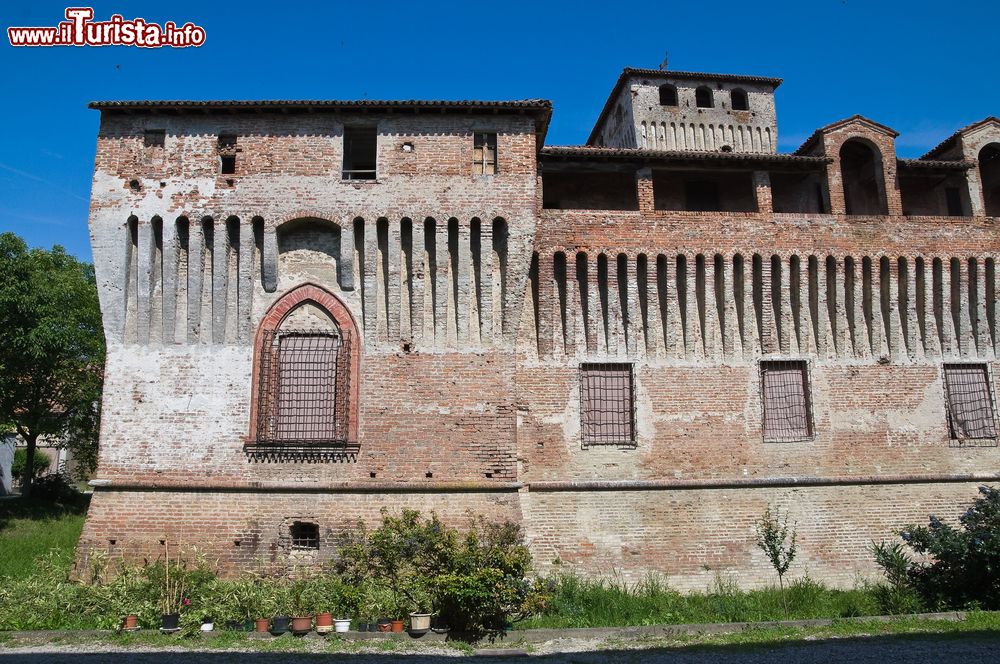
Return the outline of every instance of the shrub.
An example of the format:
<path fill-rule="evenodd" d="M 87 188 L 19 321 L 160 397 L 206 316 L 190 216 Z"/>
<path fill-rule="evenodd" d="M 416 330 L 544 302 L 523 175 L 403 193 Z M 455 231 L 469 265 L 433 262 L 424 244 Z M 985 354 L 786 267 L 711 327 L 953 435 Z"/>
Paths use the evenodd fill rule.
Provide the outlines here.
<path fill-rule="evenodd" d="M 35 480 L 32 486 L 32 497 L 46 501 L 68 505 L 80 503 L 84 496 L 70 482 L 64 475 L 54 473 Z"/>
<path fill-rule="evenodd" d="M 342 534 L 333 568 L 346 585 L 361 589 L 356 605 L 367 615 L 381 611 L 391 611 L 394 617 L 401 617 L 408 612 L 437 612 L 441 620 L 457 631 L 478 635 L 503 632 L 512 621 L 520 619 L 538 603 L 541 587 L 528 579 L 531 557 L 523 543 L 520 527 L 512 523 L 491 523 L 482 518 L 474 519 L 467 533 L 461 535 L 457 530 L 442 523 L 434 513 L 423 519 L 417 511 L 406 510 L 398 517 L 389 516 L 384 510 L 381 527 L 369 532 L 361 523 L 353 530 Z"/>
<path fill-rule="evenodd" d="M 11 475 L 18 483 L 23 485 L 28 456 L 26 447 L 18 447 L 15 451 L 11 467 Z M 36 452 L 35 456 L 34 465 L 33 479 L 38 478 L 47 471 L 51 464 L 51 460 L 47 455 Z"/>
<path fill-rule="evenodd" d="M 500 524 L 490 523 L 479 517 L 458 545 L 450 559 L 449 566 L 439 570 L 432 580 L 431 588 L 441 617 L 457 630 L 476 634 L 485 633 L 493 634 L 505 631 L 511 622 L 523 619 L 539 609 L 543 601 L 543 587 L 539 581 L 528 579 L 531 557 L 523 542 L 519 525 L 508 522 Z"/>
<path fill-rule="evenodd" d="M 886 575 L 889 589 L 898 595 L 907 590 L 914 594 L 926 608 L 933 610 L 958 609 L 1000 609 L 1000 490 L 982 485 L 979 489 L 980 495 L 959 519 L 960 528 L 954 527 L 931 515 L 927 526 L 909 526 L 899 533 L 905 545 L 922 559 L 912 560 L 901 545 L 876 544 L 872 547 L 876 562 Z M 901 596 L 894 598 L 900 601 L 910 601 Z"/>

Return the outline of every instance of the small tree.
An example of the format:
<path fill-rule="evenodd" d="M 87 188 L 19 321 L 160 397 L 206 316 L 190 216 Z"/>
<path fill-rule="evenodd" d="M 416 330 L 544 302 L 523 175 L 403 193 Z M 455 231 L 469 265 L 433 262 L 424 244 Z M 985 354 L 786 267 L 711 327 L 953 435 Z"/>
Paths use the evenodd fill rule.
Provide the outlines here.
<path fill-rule="evenodd" d="M 778 576 L 779 582 L 779 587 L 786 615 L 787 615 L 787 600 L 784 593 L 783 578 L 794 560 L 796 553 L 797 530 L 793 524 L 789 535 L 788 516 L 787 511 L 783 517 L 777 507 L 773 511 L 769 504 L 761 518 L 755 523 L 757 544 L 767 555 Z"/>
<path fill-rule="evenodd" d="M 52 250 L 28 249 L 23 240 L 11 233 L 1 233 L 0 238 L 0 325 L 4 338 L 0 346 L 0 422 L 9 422 L 25 442 L 27 454 L 22 494 L 30 494 L 38 439 L 44 436 L 51 437 L 70 447 L 86 460 L 96 448 L 99 400 L 102 383 L 105 346 L 93 266 L 78 261 L 56 245 Z"/>

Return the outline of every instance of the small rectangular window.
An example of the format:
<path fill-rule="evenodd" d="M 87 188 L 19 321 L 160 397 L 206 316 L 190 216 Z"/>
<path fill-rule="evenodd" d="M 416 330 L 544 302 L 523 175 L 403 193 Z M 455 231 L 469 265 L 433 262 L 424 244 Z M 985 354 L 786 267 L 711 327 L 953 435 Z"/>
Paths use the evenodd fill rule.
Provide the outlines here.
<path fill-rule="evenodd" d="M 157 147 L 161 148 L 165 146 L 165 130 L 161 129 L 149 129 L 144 131 L 144 147 Z"/>
<path fill-rule="evenodd" d="M 220 159 L 220 170 L 221 174 L 228 175 L 236 173 L 237 138 L 235 134 L 220 134 L 218 138 L 218 146 L 217 148 Z"/>
<path fill-rule="evenodd" d="M 375 180 L 377 173 L 377 127 L 344 127 L 344 155 L 342 179 L 347 180 Z"/>
<path fill-rule="evenodd" d="M 791 442 L 811 439 L 813 433 L 812 424 L 811 401 L 807 365 L 805 361 L 761 361 L 761 375 L 763 418 L 763 437 L 765 442 Z"/>
<path fill-rule="evenodd" d="M 960 191 L 958 187 L 947 187 L 945 190 L 946 203 L 948 216 L 963 216 L 963 212 Z"/>
<path fill-rule="evenodd" d="M 473 171 L 474 175 L 492 175 L 497 173 L 497 133 L 490 133 L 476 132 L 474 135 L 474 166 Z"/>
<path fill-rule="evenodd" d="M 630 446 L 635 444 L 633 366 L 627 363 L 610 364 L 595 363 L 581 365 L 581 425 L 583 445 L 625 445 Z"/>
<path fill-rule="evenodd" d="M 944 378 L 947 415 L 951 440 L 995 440 L 997 436 L 994 404 L 987 364 L 944 364 Z"/>

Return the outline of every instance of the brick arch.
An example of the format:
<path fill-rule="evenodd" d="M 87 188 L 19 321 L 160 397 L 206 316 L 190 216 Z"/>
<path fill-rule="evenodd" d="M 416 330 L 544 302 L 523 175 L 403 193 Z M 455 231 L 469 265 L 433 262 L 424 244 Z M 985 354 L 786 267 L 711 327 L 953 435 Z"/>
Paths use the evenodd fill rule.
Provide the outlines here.
<path fill-rule="evenodd" d="M 300 209 L 288 215 L 283 216 L 275 221 L 274 226 L 277 230 L 290 223 L 302 220 L 315 220 L 325 222 L 333 225 L 339 228 L 343 225 L 343 221 L 334 216 L 322 211 L 313 209 Z"/>
<path fill-rule="evenodd" d="M 336 296 L 320 286 L 307 282 L 290 290 L 274 302 L 262 319 L 255 334 L 251 391 L 250 431 L 247 440 L 252 442 L 256 437 L 257 427 L 259 372 L 264 341 L 267 337 L 267 332 L 278 329 L 286 318 L 298 307 L 306 303 L 310 303 L 324 310 L 334 320 L 341 332 L 350 336 L 350 369 L 348 399 L 348 442 L 354 443 L 358 442 L 359 410 L 360 357 L 363 341 L 354 317 L 344 303 Z"/>

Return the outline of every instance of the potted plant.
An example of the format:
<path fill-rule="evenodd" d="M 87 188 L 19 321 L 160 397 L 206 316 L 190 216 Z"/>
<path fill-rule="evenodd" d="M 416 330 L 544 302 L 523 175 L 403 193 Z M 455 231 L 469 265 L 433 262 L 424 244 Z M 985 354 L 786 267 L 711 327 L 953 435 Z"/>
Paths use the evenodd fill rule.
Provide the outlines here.
<path fill-rule="evenodd" d="M 129 631 L 129 632 L 138 630 L 138 616 L 135 614 L 128 614 L 123 618 L 121 630 L 125 631 Z"/>
<path fill-rule="evenodd" d="M 270 632 L 275 635 L 283 634 L 289 630 L 291 620 L 289 616 L 289 591 L 287 585 L 279 582 L 275 586 L 273 593 L 273 602 L 272 606 L 274 613 L 271 623 Z"/>
<path fill-rule="evenodd" d="M 182 607 L 190 603 L 185 595 L 186 587 L 186 571 L 180 562 L 179 555 L 177 562 L 170 559 L 169 545 L 165 540 L 164 545 L 165 558 L 163 576 L 160 591 L 161 630 L 169 632 L 177 631 L 179 627 L 179 620 Z"/>
<path fill-rule="evenodd" d="M 271 586 L 268 579 L 253 575 L 243 577 L 226 585 L 226 591 L 223 595 L 223 612 L 228 619 L 227 625 L 232 629 L 237 630 L 252 631 L 256 626 L 256 631 L 264 632 L 268 631 L 266 616 L 271 615 L 273 610 L 270 605 L 270 598 Z M 263 621 L 263 629 L 260 628 Z"/>
<path fill-rule="evenodd" d="M 422 635 L 429 631 L 432 614 L 432 595 L 418 579 L 406 592 L 411 610 L 409 614 L 410 624 L 409 632 L 414 635 Z"/>
<path fill-rule="evenodd" d="M 357 616 L 359 621 L 358 630 L 362 632 L 374 632 L 378 631 L 377 624 L 379 609 L 378 602 L 378 593 L 374 585 L 370 580 L 366 580 L 357 589 Z"/>
<path fill-rule="evenodd" d="M 290 596 L 292 616 L 291 621 L 291 630 L 294 635 L 302 635 L 308 633 L 312 628 L 312 616 L 310 612 L 309 600 L 310 580 L 306 578 L 298 578 L 292 584 L 290 590 Z"/>

